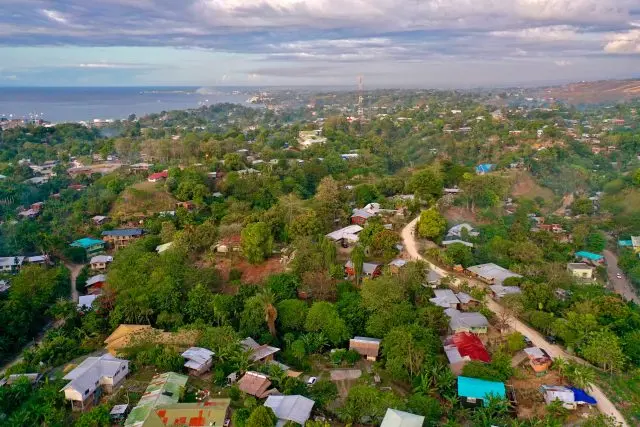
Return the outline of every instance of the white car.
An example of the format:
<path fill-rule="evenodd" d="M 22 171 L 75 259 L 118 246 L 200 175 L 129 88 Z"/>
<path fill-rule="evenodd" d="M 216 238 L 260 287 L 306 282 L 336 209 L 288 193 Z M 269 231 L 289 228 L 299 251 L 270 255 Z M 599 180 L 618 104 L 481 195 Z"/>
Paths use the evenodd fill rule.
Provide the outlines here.
<path fill-rule="evenodd" d="M 317 381 L 317 377 L 313 376 L 307 380 L 307 385 L 310 386 L 316 383 Z"/>
<path fill-rule="evenodd" d="M 616 276 L 618 279 L 622 279 L 623 277 L 621 273 L 617 273 Z"/>

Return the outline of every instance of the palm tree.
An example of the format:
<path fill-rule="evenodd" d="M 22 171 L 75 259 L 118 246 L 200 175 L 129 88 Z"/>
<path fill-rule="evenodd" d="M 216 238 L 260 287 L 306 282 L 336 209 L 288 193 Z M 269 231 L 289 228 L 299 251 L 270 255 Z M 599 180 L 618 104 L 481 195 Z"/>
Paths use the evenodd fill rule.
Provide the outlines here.
<path fill-rule="evenodd" d="M 275 297 L 272 291 L 268 289 L 264 289 L 258 296 L 261 302 L 264 309 L 265 316 L 265 320 L 267 324 L 270 334 L 275 337 L 277 333 L 276 329 L 275 324 L 278 314 L 277 310 L 275 307 Z"/>

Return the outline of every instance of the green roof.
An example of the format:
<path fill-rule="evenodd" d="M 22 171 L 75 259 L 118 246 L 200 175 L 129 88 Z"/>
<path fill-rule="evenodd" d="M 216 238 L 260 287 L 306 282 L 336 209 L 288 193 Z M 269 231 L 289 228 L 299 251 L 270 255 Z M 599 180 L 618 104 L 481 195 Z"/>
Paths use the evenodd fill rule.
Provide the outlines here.
<path fill-rule="evenodd" d="M 485 399 L 492 395 L 501 398 L 506 398 L 506 389 L 504 383 L 500 382 L 496 382 L 479 379 L 460 376 L 458 379 L 458 396 L 463 397 L 481 399 Z"/>
<path fill-rule="evenodd" d="M 99 245 L 103 246 L 104 242 L 101 240 L 96 239 L 87 237 L 80 239 L 73 242 L 72 242 L 70 246 L 75 247 L 80 247 L 86 249 L 95 246 Z"/>
<path fill-rule="evenodd" d="M 125 422 L 125 426 L 138 427 L 143 425 L 155 407 L 166 405 L 170 405 L 178 403 L 180 396 L 188 380 L 187 376 L 171 372 L 161 374 L 157 375 L 152 379 L 139 402 L 132 410 Z"/>

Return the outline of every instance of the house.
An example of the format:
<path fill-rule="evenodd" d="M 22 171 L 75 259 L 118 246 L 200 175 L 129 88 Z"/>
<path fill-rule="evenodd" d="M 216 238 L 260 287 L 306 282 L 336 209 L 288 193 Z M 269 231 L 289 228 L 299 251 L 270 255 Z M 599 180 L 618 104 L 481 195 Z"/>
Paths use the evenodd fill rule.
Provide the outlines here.
<path fill-rule="evenodd" d="M 359 225 L 355 224 L 339 229 L 327 234 L 326 236 L 329 240 L 340 243 L 344 247 L 348 247 L 349 245 L 357 243 L 359 239 L 358 234 L 364 229 Z"/>
<path fill-rule="evenodd" d="M 283 427 L 286 423 L 291 422 L 304 426 L 307 421 L 310 417 L 315 402 L 312 400 L 300 395 L 289 395 L 285 396 L 268 396 L 264 404 L 264 406 L 271 408 L 278 419 L 275 427 Z"/>
<path fill-rule="evenodd" d="M 40 213 L 40 212 L 41 211 L 30 208 L 30 209 L 20 211 L 18 214 L 21 218 L 26 219 L 33 219 L 37 217 Z"/>
<path fill-rule="evenodd" d="M 462 238 L 466 235 L 470 237 L 478 237 L 480 233 L 474 229 L 474 227 L 467 223 L 464 223 L 453 226 L 447 232 L 447 237 Z"/>
<path fill-rule="evenodd" d="M 144 235 L 144 230 L 140 228 L 131 228 L 129 229 L 123 229 L 107 230 L 102 232 L 102 237 L 105 242 L 110 245 L 116 249 L 123 248 L 127 246 L 133 241 L 140 238 Z"/>
<path fill-rule="evenodd" d="M 306 149 L 316 144 L 323 144 L 327 142 L 327 138 L 321 136 L 323 131 L 319 128 L 318 130 L 304 131 L 300 131 L 298 137 L 298 141 L 299 145 L 302 149 Z"/>
<path fill-rule="evenodd" d="M 571 275 L 573 277 L 579 279 L 583 281 L 592 281 L 594 278 L 594 267 L 591 266 L 585 263 L 567 263 L 567 270 Z"/>
<path fill-rule="evenodd" d="M 113 257 L 111 256 L 102 255 L 98 255 L 91 258 L 90 263 L 91 269 L 96 270 L 105 270 L 109 264 L 113 261 Z"/>
<path fill-rule="evenodd" d="M 147 181 L 153 183 L 158 182 L 164 180 L 168 178 L 168 170 L 163 170 L 163 171 L 155 173 L 152 174 L 148 176 Z"/>
<path fill-rule="evenodd" d="M 93 225 L 99 226 L 104 224 L 107 222 L 109 218 L 106 216 L 97 215 L 93 217 L 92 218 L 92 222 L 95 224 Z"/>
<path fill-rule="evenodd" d="M 452 333 L 465 332 L 472 332 L 478 334 L 483 334 L 487 333 L 489 323 L 485 316 L 478 312 L 460 312 L 458 309 L 451 308 L 445 309 L 445 313 L 450 317 L 449 328 Z"/>
<path fill-rule="evenodd" d="M 85 289 L 88 294 L 100 294 L 101 290 L 106 282 L 106 276 L 103 274 L 99 274 L 88 278 L 85 284 Z"/>
<path fill-rule="evenodd" d="M 162 424 L 152 423 L 157 416 L 155 409 L 161 406 L 165 406 L 177 404 L 185 388 L 189 377 L 173 372 L 168 372 L 161 374 L 155 375 L 150 382 L 138 403 L 131 411 L 125 422 L 125 427 L 161 426 Z M 147 424 L 147 420 L 151 421 Z"/>
<path fill-rule="evenodd" d="M 363 226 L 365 225 L 368 219 L 377 216 L 377 214 L 375 213 L 370 212 L 363 209 L 354 209 L 353 213 L 351 217 L 351 223 Z"/>
<path fill-rule="evenodd" d="M 189 212 L 195 209 L 196 207 L 195 203 L 188 201 L 184 201 L 186 202 L 177 202 L 176 204 L 176 208 L 182 208 Z"/>
<path fill-rule="evenodd" d="M 466 270 L 472 277 L 476 277 L 488 284 L 496 284 L 501 285 L 508 278 L 514 277 L 521 278 L 522 276 L 493 263 L 484 264 L 468 267 Z"/>
<path fill-rule="evenodd" d="M 24 378 L 28 380 L 31 385 L 35 385 L 39 383 L 42 379 L 43 375 L 39 373 L 23 373 L 21 374 L 12 374 L 4 379 L 0 380 L 0 387 L 7 385 L 12 385 Z"/>
<path fill-rule="evenodd" d="M 95 301 L 99 296 L 100 295 L 81 295 L 78 302 L 77 307 L 79 311 L 92 309 Z"/>
<path fill-rule="evenodd" d="M 450 245 L 457 244 L 461 244 L 468 247 L 473 248 L 475 244 L 458 239 L 454 239 L 450 240 L 444 240 L 441 242 L 442 246 L 446 247 Z"/>
<path fill-rule="evenodd" d="M 496 382 L 473 378 L 459 376 L 457 382 L 457 392 L 463 406 L 474 407 L 486 405 L 490 397 L 494 396 L 498 398 L 505 399 L 507 397 L 505 385 L 501 382 Z"/>
<path fill-rule="evenodd" d="M 491 361 L 490 356 L 484 345 L 477 335 L 469 332 L 460 332 L 446 338 L 444 342 L 444 347 L 445 353 L 448 359 L 451 371 L 457 376 L 461 375 L 464 367 L 469 361 L 477 361 L 487 363 Z"/>
<path fill-rule="evenodd" d="M 7 292 L 11 287 L 11 286 L 8 281 L 4 280 L 0 280 L 0 294 Z"/>
<path fill-rule="evenodd" d="M 198 376 L 210 370 L 213 360 L 214 352 L 205 348 L 199 347 L 191 347 L 182 353 L 182 357 L 186 359 L 184 366 L 188 369 L 190 375 Z"/>
<path fill-rule="evenodd" d="M 60 390 L 64 392 L 66 400 L 70 401 L 73 410 L 85 410 L 98 403 L 103 393 L 112 393 L 117 386 L 122 382 L 129 372 L 129 361 L 116 358 L 108 354 L 97 357 L 89 357 L 62 378 L 71 381 Z"/>
<path fill-rule="evenodd" d="M 476 174 L 480 175 L 484 175 L 490 172 L 495 168 L 495 164 L 479 164 L 476 168 Z"/>
<path fill-rule="evenodd" d="M 130 170 L 133 171 L 148 171 L 153 165 L 149 163 L 137 163 L 129 166 Z"/>
<path fill-rule="evenodd" d="M 460 302 L 459 300 L 453 291 L 449 289 L 436 289 L 434 290 L 435 298 L 430 298 L 430 302 L 437 306 L 447 309 L 447 308 L 451 308 L 455 309 L 459 307 Z"/>
<path fill-rule="evenodd" d="M 258 398 L 263 398 L 269 395 L 268 389 L 271 385 L 271 382 L 265 374 L 252 371 L 247 371 L 243 377 L 237 382 L 238 388 L 243 392 Z"/>
<path fill-rule="evenodd" d="M 382 272 L 382 265 L 374 263 L 363 262 L 362 273 L 363 277 L 374 278 L 380 276 Z M 355 267 L 352 261 L 348 261 L 345 265 L 345 273 L 347 276 L 352 277 L 356 275 Z"/>
<path fill-rule="evenodd" d="M 350 340 L 349 345 L 349 349 L 357 352 L 368 360 L 371 361 L 376 361 L 380 349 L 381 339 L 365 337 L 356 336 Z"/>
<path fill-rule="evenodd" d="M 248 337 L 243 340 L 240 343 L 244 350 L 251 352 L 250 357 L 252 361 L 257 362 L 268 362 L 273 360 L 276 353 L 281 350 L 278 348 L 266 345 L 261 345 L 252 338 Z"/>
<path fill-rule="evenodd" d="M 159 254 L 160 254 L 171 248 L 173 244 L 173 242 L 169 242 L 164 244 L 158 245 L 155 249 L 155 251 Z"/>
<path fill-rule="evenodd" d="M 214 248 L 214 251 L 221 253 L 236 252 L 241 251 L 241 237 L 238 233 L 238 235 L 234 235 L 225 237 L 218 241 L 218 242 Z"/>
<path fill-rule="evenodd" d="M 640 236 L 631 236 L 631 245 L 633 249 L 636 253 L 640 253 Z"/>
<path fill-rule="evenodd" d="M 574 410 L 580 405 L 587 405 L 591 406 L 597 404 L 597 400 L 581 389 L 573 387 L 555 386 L 556 385 L 550 386 L 544 385 L 540 388 L 543 394 L 545 402 L 549 404 L 557 400 L 561 402 L 563 407 L 567 409 Z"/>
<path fill-rule="evenodd" d="M 444 276 L 439 273 L 438 272 L 430 269 L 427 275 L 427 281 L 428 287 L 430 287 L 434 288 L 440 285 Z"/>
<path fill-rule="evenodd" d="M 399 273 L 399 272 L 407 263 L 407 261 L 403 259 L 398 258 L 391 261 L 388 265 L 391 272 L 395 274 Z"/>
<path fill-rule="evenodd" d="M 496 285 L 492 285 L 488 288 L 490 288 L 492 295 L 493 299 L 500 299 L 508 295 L 517 294 L 521 293 L 521 289 L 517 286 L 508 286 Z"/>
<path fill-rule="evenodd" d="M 394 409 L 388 407 L 380 427 L 422 427 L 424 422 L 425 417 Z"/>
<path fill-rule="evenodd" d="M 229 423 L 229 413 L 230 399 L 209 399 L 192 403 L 183 403 L 161 404 L 155 406 L 141 427 L 165 427 L 192 426 L 196 427 L 213 426 L 223 426 Z"/>
<path fill-rule="evenodd" d="M 459 309 L 466 310 L 476 307 L 480 305 L 479 301 L 468 294 L 464 292 L 458 292 L 460 293 L 456 293 L 456 296 L 460 302 L 458 306 Z"/>
<path fill-rule="evenodd" d="M 110 419 L 113 424 L 122 425 L 126 418 L 129 412 L 129 404 L 118 404 L 113 407 L 109 413 Z"/>
<path fill-rule="evenodd" d="M 536 373 L 544 373 L 550 368 L 552 364 L 552 360 L 550 356 L 546 352 L 546 351 L 538 347 L 531 347 L 523 349 L 529 360 L 529 364 Z"/>
<path fill-rule="evenodd" d="M 585 251 L 580 251 L 575 253 L 575 258 L 583 262 L 588 263 L 595 265 L 604 263 L 604 259 L 603 255 L 597 254 L 591 252 Z"/>
<path fill-rule="evenodd" d="M 87 237 L 76 240 L 69 245 L 73 247 L 81 248 L 85 250 L 87 256 L 91 256 L 96 255 L 104 251 L 105 243 L 104 241 Z"/>
<path fill-rule="evenodd" d="M 14 256 L 10 257 L 0 257 L 0 273 L 17 273 L 20 269 L 24 263 L 25 257 L 21 256 Z"/>

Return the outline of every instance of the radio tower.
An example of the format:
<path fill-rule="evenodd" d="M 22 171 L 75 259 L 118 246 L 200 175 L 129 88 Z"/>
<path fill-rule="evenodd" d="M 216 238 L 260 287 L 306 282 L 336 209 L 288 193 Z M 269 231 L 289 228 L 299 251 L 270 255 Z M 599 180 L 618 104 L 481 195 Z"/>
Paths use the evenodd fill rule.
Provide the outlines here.
<path fill-rule="evenodd" d="M 364 93 L 363 76 L 359 75 L 357 79 L 358 83 L 358 105 L 357 114 L 360 119 L 364 119 Z"/>

